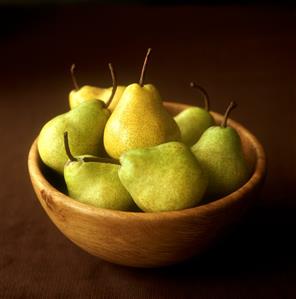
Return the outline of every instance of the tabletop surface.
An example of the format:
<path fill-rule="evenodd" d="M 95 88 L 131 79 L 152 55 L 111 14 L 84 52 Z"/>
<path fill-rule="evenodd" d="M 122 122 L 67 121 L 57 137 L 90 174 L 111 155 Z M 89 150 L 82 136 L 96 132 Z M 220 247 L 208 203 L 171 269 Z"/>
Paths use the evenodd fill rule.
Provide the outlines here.
<path fill-rule="evenodd" d="M 296 298 L 295 217 L 296 208 L 294 186 L 296 176 L 295 97 L 296 9 L 291 6 L 141 6 L 63 6 L 0 7 L 0 138 L 1 142 L 0 179 L 0 298 L 265 298 Z M 147 81 L 156 83 L 165 100 L 194 104 L 198 102 L 198 96 L 187 86 L 192 79 L 204 86 L 210 95 L 213 110 L 222 113 L 230 99 L 237 101 L 238 107 L 231 117 L 250 129 L 264 145 L 268 159 L 268 173 L 264 187 L 255 207 L 223 238 L 204 254 L 179 265 L 156 269 L 136 269 L 114 265 L 87 254 L 63 236 L 48 218 L 37 201 L 28 176 L 27 155 L 31 144 L 46 121 L 68 109 L 68 93 L 73 88 L 69 74 L 69 67 L 74 61 L 77 66 L 77 75 L 79 84 L 110 85 L 107 63 L 111 60 L 116 68 L 121 85 L 137 81 L 143 57 L 148 47 L 152 47 L 153 51 L 147 73 Z"/>

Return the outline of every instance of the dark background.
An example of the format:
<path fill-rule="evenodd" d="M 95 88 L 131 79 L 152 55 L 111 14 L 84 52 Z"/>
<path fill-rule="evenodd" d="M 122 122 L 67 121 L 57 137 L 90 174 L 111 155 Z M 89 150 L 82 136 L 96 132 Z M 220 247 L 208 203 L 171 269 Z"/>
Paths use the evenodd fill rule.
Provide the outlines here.
<path fill-rule="evenodd" d="M 296 10 L 294 5 L 263 4 L 226 2 L 222 5 L 207 4 L 193 5 L 189 2 L 185 5 L 117 5 L 95 4 L 0 6 L 0 205 L 0 298 L 296 298 L 296 271 L 295 247 L 296 211 L 294 185 L 296 174 L 295 156 L 296 152 L 295 129 Z M 165 100 L 196 104 L 198 95 L 188 87 L 188 81 L 195 80 L 206 88 L 211 97 L 213 110 L 222 113 L 230 99 L 236 100 L 239 106 L 232 116 L 251 130 L 263 144 L 268 157 L 268 175 L 259 202 L 241 222 L 225 237 L 204 254 L 180 265 L 159 269 L 135 269 L 113 265 L 85 253 L 65 238 L 54 226 L 39 205 L 31 187 L 27 170 L 27 156 L 30 145 L 46 121 L 68 109 L 67 97 L 72 85 L 69 74 L 69 65 L 75 61 L 77 68 L 77 78 L 80 84 L 111 85 L 107 65 L 111 60 L 117 71 L 119 83 L 126 84 L 137 81 L 147 47 L 153 48 L 146 81 L 155 83 Z"/>

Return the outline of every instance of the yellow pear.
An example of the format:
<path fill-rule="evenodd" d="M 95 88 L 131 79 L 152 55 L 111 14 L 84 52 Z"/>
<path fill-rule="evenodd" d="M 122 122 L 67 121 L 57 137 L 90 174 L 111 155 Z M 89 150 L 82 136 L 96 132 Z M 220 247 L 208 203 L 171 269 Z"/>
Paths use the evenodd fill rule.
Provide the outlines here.
<path fill-rule="evenodd" d="M 97 99 L 107 103 L 112 93 L 113 86 L 106 88 L 98 87 L 87 85 L 80 87 L 77 82 L 74 72 L 75 68 L 75 63 L 71 67 L 71 74 L 73 83 L 75 88 L 69 93 L 69 104 L 71 109 L 75 108 L 82 103 L 86 101 Z M 116 106 L 126 86 L 117 86 L 116 92 L 111 103 L 107 108 L 112 112 Z"/>
<path fill-rule="evenodd" d="M 118 87 L 117 85 L 117 89 L 112 101 L 108 107 L 108 108 L 112 113 L 113 111 L 117 105 L 126 87 L 126 86 L 119 85 Z M 101 88 L 102 90 L 101 94 L 97 96 L 97 97 L 106 103 L 107 103 L 108 99 L 109 99 L 112 92 L 112 87 L 107 87 L 109 88 Z"/>
<path fill-rule="evenodd" d="M 135 83 L 127 86 L 122 95 L 120 100 L 106 124 L 104 135 L 104 143 L 105 149 L 110 156 L 117 159 L 126 151 L 135 148 L 141 148 L 153 146 L 171 141 L 179 141 L 181 137 L 180 131 L 174 119 L 163 106 L 161 97 L 157 89 L 151 84 L 143 85 L 145 71 L 147 62 L 151 49 L 148 49 L 143 66 L 139 84 Z"/>

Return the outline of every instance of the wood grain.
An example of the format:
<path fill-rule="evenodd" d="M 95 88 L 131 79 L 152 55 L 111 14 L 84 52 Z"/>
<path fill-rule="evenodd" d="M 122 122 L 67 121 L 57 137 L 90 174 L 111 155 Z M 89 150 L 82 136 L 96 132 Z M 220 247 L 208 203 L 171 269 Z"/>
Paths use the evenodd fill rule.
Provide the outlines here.
<path fill-rule="evenodd" d="M 238 190 L 229 195 L 209 203 L 192 208 L 179 211 L 155 213 L 126 212 L 95 208 L 78 202 L 59 191 L 56 187 L 50 184 L 47 177 L 43 174 L 35 140 L 30 150 L 28 160 L 29 171 L 32 184 L 40 203 L 47 214 L 60 231 L 77 245 L 89 253 L 116 264 L 138 267 L 157 267 L 176 263 L 198 254 L 205 250 L 210 244 L 222 235 L 226 228 L 242 217 L 244 213 L 257 199 L 256 194 L 264 180 L 266 169 L 266 160 L 264 151 L 258 140 L 245 128 L 233 120 L 229 120 L 229 125 L 235 128 L 241 136 L 245 154 L 254 171 L 248 182 Z M 165 106 L 173 115 L 189 106 L 183 104 L 166 102 Z M 213 116 L 217 122 L 221 121 L 222 116 L 213 112 Z"/>

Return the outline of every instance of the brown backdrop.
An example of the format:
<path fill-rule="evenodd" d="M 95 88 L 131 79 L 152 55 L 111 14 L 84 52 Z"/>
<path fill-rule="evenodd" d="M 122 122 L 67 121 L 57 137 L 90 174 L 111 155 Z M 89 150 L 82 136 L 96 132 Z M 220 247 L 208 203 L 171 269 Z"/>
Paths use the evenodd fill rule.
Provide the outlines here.
<path fill-rule="evenodd" d="M 0 38 L 0 139 L 1 143 L 0 180 L 0 298 L 284 298 L 296 296 L 295 283 L 295 196 L 294 191 L 295 173 L 295 94 L 296 12 L 294 6 L 81 6 L 0 7 Z M 52 117 L 68 109 L 67 95 L 72 86 L 68 70 L 71 63 L 76 61 L 78 81 L 82 84 L 110 85 L 107 62 L 112 61 L 117 70 L 120 83 L 127 84 L 138 80 L 141 63 L 147 47 L 152 47 L 153 51 L 146 79 L 158 86 L 164 99 L 195 104 L 198 96 L 187 85 L 192 79 L 203 85 L 209 92 L 214 110 L 222 113 L 230 99 L 236 100 L 239 105 L 232 117 L 247 126 L 262 141 L 268 156 L 268 175 L 259 203 L 232 232 L 205 254 L 180 265 L 167 268 L 146 270 L 126 268 L 110 264 L 87 254 L 68 241 L 52 224 L 37 202 L 29 181 L 26 163 L 29 146 L 44 123 Z"/>

